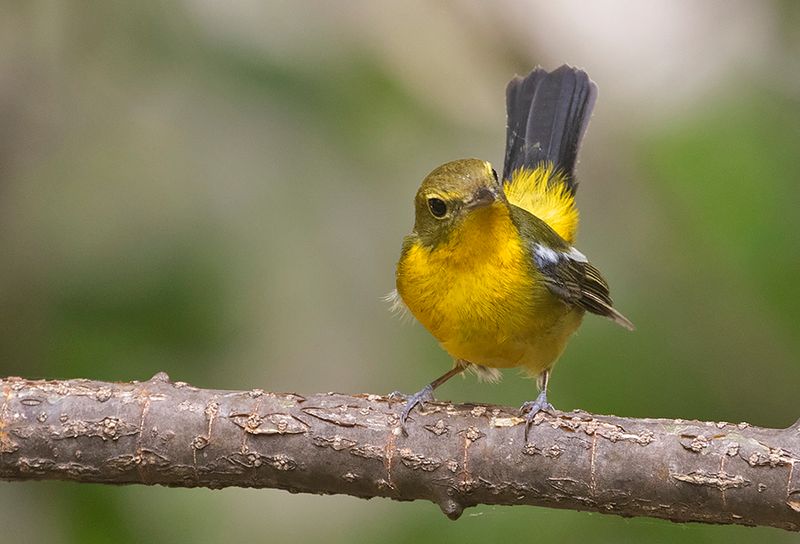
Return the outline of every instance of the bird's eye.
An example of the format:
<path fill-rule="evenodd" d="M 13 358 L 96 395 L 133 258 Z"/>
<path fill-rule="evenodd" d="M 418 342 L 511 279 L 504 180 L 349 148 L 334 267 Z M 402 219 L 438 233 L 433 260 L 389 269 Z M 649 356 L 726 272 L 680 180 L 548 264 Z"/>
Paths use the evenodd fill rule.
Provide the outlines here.
<path fill-rule="evenodd" d="M 447 211 L 447 207 L 445 202 L 438 198 L 434 197 L 428 199 L 428 205 L 431 212 L 434 217 L 438 218 L 442 218 L 446 215 Z"/>
<path fill-rule="evenodd" d="M 494 169 L 492 169 L 492 174 L 495 181 L 496 182 L 498 182 L 498 175 L 496 170 Z"/>

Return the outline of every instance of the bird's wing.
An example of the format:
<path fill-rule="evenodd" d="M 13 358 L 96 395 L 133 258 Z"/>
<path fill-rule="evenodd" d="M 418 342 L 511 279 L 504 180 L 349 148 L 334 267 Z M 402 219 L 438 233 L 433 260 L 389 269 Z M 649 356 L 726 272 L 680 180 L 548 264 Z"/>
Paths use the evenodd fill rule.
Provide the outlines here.
<path fill-rule="evenodd" d="M 534 263 L 541 274 L 549 291 L 562 300 L 591 312 L 608 318 L 631 331 L 635 327 L 629 320 L 614 308 L 608 285 L 597 268 L 590 264 L 584 255 L 572 246 L 567 249 L 554 249 L 542 243 L 533 243 L 532 252 Z"/>
<path fill-rule="evenodd" d="M 512 217 L 529 252 L 531 263 L 539 273 L 548 290 L 554 295 L 565 302 L 610 319 L 629 330 L 633 330 L 634 326 L 630 321 L 613 307 L 608 285 L 597 268 L 590 264 L 583 254 L 564 240 L 542 220 L 522 209 L 512 205 Z"/>

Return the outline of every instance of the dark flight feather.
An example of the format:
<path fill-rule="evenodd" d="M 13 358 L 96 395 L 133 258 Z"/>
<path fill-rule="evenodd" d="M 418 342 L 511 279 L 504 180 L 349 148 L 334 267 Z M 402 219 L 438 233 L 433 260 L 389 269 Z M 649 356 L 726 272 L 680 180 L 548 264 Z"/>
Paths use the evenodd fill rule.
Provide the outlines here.
<path fill-rule="evenodd" d="M 566 302 L 582 308 L 592 313 L 606 317 L 630 330 L 634 329 L 633 324 L 613 307 L 608 285 L 596 268 L 589 263 L 577 261 L 562 253 L 559 259 L 539 267 L 544 277 L 546 285 L 551 292 Z"/>
<path fill-rule="evenodd" d="M 577 184 L 574 174 L 578 148 L 589 121 L 597 94 L 597 88 L 584 71 L 564 65 L 550 73 L 538 67 L 524 78 L 517 76 L 507 85 L 507 136 L 503 175 L 503 180 L 508 180 L 514 171 L 523 167 L 532 169 L 543 162 L 549 162 L 566 175 L 567 188 L 574 194 Z"/>

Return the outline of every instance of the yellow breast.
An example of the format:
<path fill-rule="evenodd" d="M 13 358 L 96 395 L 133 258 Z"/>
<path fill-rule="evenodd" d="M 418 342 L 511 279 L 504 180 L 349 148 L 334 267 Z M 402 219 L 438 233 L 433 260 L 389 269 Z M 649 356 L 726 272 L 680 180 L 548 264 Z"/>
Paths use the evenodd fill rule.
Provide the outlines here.
<path fill-rule="evenodd" d="M 509 367 L 524 365 L 537 373 L 547 368 L 558 358 L 568 338 L 580 322 L 580 312 L 575 312 L 553 297 L 532 273 L 527 255 L 505 204 L 500 203 L 472 212 L 451 233 L 449 238 L 432 248 L 413 242 L 404 252 L 398 265 L 397 278 L 398 291 L 410 311 L 439 341 L 452 356 L 474 363 L 494 367 Z"/>

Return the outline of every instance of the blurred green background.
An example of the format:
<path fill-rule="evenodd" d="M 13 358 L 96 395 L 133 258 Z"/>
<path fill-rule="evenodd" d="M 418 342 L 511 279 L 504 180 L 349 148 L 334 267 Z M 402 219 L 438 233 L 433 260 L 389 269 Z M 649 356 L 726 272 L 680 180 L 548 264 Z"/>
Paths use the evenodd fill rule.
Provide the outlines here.
<path fill-rule="evenodd" d="M 392 317 L 380 297 L 393 288 L 393 270 L 402 237 L 412 225 L 412 199 L 421 178 L 443 161 L 472 155 L 500 163 L 504 141 L 504 86 L 512 74 L 569 63 L 586 68 L 601 90 L 580 161 L 582 225 L 579 247 L 607 274 L 619 308 L 639 326 L 632 335 L 602 319 L 589 318 L 571 343 L 551 382 L 551 399 L 558 407 L 632 416 L 720 419 L 783 428 L 800 416 L 797 400 L 800 305 L 800 10 L 796 2 L 707 1 L 505 2 L 275 2 L 187 0 L 179 2 L 2 2 L 0 16 L 0 375 L 115 380 L 147 379 L 159 370 L 201 387 L 356 392 L 414 391 L 449 367 L 449 360 L 423 329 Z M 795 536 L 776 530 L 692 525 L 521 507 L 478 507 L 451 523 L 432 504 L 293 495 L 279 491 L 116 488 L 52 482 L 0 485 L 0 528 L 29 542 L 75 543 L 164 541 L 487 542 L 513 538 L 542 542 L 796 542 Z M 440 390 L 440 398 L 518 405 L 534 396 L 534 383 L 508 371 L 500 386 L 455 379 Z"/>

